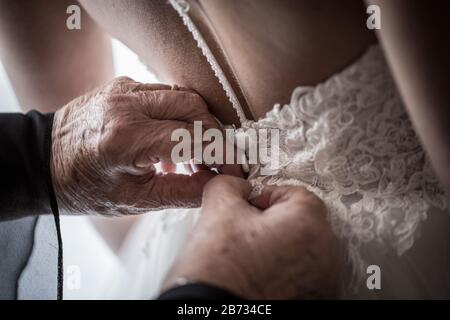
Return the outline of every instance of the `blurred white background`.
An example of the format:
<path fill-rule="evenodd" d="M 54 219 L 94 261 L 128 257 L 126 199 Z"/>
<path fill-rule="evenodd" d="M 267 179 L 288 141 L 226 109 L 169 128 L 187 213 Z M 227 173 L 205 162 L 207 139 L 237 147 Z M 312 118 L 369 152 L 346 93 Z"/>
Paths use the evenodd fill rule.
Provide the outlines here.
<path fill-rule="evenodd" d="M 65 278 L 65 299 L 100 299 L 109 295 L 104 291 L 111 286 L 111 281 L 122 276 L 118 272 L 121 268 L 121 260 L 118 254 L 105 241 L 93 224 L 94 219 L 86 217 L 66 217 L 61 218 L 61 226 L 63 231 Z M 120 42 L 114 39 L 112 40 L 115 74 L 117 76 L 128 76 L 137 81 L 150 83 L 158 81 L 154 75 L 148 71 L 135 54 Z M 0 112 L 20 112 L 18 103 L 6 73 L 0 60 Z M 102 223 L 102 218 L 98 218 L 97 222 Z M 78 275 L 82 278 L 77 279 Z"/>

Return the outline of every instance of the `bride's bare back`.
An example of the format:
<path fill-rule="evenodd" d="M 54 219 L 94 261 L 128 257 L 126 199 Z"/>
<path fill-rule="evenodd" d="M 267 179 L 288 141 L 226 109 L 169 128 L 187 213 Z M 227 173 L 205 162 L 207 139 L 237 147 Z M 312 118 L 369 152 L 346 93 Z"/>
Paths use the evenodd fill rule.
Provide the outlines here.
<path fill-rule="evenodd" d="M 189 15 L 196 24 L 231 83 L 248 118 L 260 118 L 277 103 L 287 103 L 294 88 L 299 85 L 315 85 L 355 60 L 376 38 L 366 27 L 366 16 L 364 4 L 359 0 L 332 1 L 326 0 L 286 0 L 282 1 L 222 0 L 189 1 Z M 218 81 L 189 31 L 167 0 L 149 1 L 144 0 L 104 1 L 81 1 L 83 6 L 106 30 L 122 41 L 137 53 L 141 59 L 163 82 L 176 83 L 196 90 L 206 99 L 212 112 L 225 123 L 239 123 L 237 116 Z"/>

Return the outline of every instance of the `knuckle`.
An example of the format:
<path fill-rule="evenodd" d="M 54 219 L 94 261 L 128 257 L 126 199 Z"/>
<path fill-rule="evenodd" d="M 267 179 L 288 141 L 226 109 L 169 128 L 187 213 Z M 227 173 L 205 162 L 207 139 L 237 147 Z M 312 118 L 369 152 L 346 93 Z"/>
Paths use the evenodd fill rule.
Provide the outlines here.
<path fill-rule="evenodd" d="M 292 192 L 291 196 L 292 204 L 298 208 L 298 214 L 309 221 L 309 219 L 315 220 L 319 219 L 321 220 L 325 220 L 327 213 L 327 209 L 324 202 L 316 195 L 312 192 L 303 187 L 295 187 L 290 191 Z"/>
<path fill-rule="evenodd" d="M 108 83 L 104 89 L 105 92 L 114 92 L 118 93 L 120 92 L 124 93 L 128 91 L 128 87 L 135 82 L 134 80 L 128 77 L 124 76 L 120 76 L 115 78 Z"/>
<path fill-rule="evenodd" d="M 218 175 L 210 180 L 205 186 L 205 190 L 207 191 L 211 191 L 215 189 L 217 187 L 226 183 L 227 179 L 228 178 L 223 175 Z"/>
<path fill-rule="evenodd" d="M 198 94 L 194 92 L 184 92 L 185 99 L 187 104 L 196 110 L 203 111 L 207 110 L 207 106 L 205 100 Z"/>
<path fill-rule="evenodd" d="M 105 95 L 104 93 L 103 100 L 104 102 L 106 107 L 109 109 L 115 106 L 116 106 L 119 101 L 118 96 L 110 93 L 106 93 Z"/>
<path fill-rule="evenodd" d="M 204 100 L 198 93 L 194 92 L 187 92 L 188 96 L 192 103 L 194 103 L 200 105 L 205 105 L 205 101 Z"/>
<path fill-rule="evenodd" d="M 312 204 L 321 204 L 322 200 L 312 192 L 310 191 L 306 188 L 302 186 L 298 187 L 293 187 L 292 192 L 292 197 L 296 200 Z"/>
<path fill-rule="evenodd" d="M 312 194 L 306 187 L 302 186 L 294 186 L 296 187 L 292 187 L 291 190 L 294 196 L 299 197 L 304 197 L 310 194 Z"/>
<path fill-rule="evenodd" d="M 178 91 L 191 93 L 196 94 L 198 94 L 198 92 L 194 89 L 186 87 L 180 86 L 175 84 L 173 87 L 174 89 L 175 87 Z"/>
<path fill-rule="evenodd" d="M 116 152 L 114 144 L 110 143 L 110 141 L 108 138 L 102 137 L 99 142 L 97 147 L 100 158 L 108 161 L 109 162 L 115 162 L 115 158 Z"/>
<path fill-rule="evenodd" d="M 112 81 L 112 82 L 117 84 L 125 82 L 131 82 L 135 81 L 131 78 L 127 76 L 121 76 L 114 78 Z"/>
<path fill-rule="evenodd" d="M 215 179 L 218 177 L 215 177 L 213 178 L 206 183 L 204 187 L 204 193 L 207 194 L 211 192 L 211 189 L 215 188 L 214 187 L 215 182 L 216 184 Z"/>
<path fill-rule="evenodd" d="M 320 243 L 321 242 L 332 241 L 333 235 L 330 224 L 328 220 L 323 218 L 315 212 L 301 211 L 300 214 L 300 218 L 295 220 L 291 222 L 293 227 L 297 230 L 300 239 L 307 239 L 308 241 Z"/>
<path fill-rule="evenodd" d="M 222 189 L 223 191 L 223 187 L 226 186 L 230 185 L 236 182 L 237 178 L 227 175 L 218 175 L 213 178 L 207 182 L 204 189 L 206 193 L 213 193 L 219 191 L 221 191 L 217 189 Z"/>
<path fill-rule="evenodd" d="M 119 162 L 122 153 L 121 147 L 128 145 L 126 140 L 129 135 L 129 128 L 126 126 L 116 121 L 112 121 L 105 126 L 102 130 L 98 144 L 98 152 L 102 158 L 114 163 Z"/>
<path fill-rule="evenodd" d="M 164 105 L 165 97 L 165 95 L 158 92 L 152 91 L 147 91 L 145 92 L 140 92 L 136 93 L 137 96 L 141 104 L 141 106 L 149 106 L 156 107 Z"/>

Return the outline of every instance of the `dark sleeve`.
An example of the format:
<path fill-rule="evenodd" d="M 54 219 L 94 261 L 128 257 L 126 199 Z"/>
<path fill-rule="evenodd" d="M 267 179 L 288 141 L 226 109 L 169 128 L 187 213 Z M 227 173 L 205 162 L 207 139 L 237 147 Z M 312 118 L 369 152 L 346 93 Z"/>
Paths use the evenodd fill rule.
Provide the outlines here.
<path fill-rule="evenodd" d="M 0 220 L 19 218 L 26 214 L 34 215 L 52 212 L 50 202 L 53 195 L 49 163 L 51 148 L 51 136 L 53 120 L 53 114 L 41 114 L 35 111 L 24 114 L 0 114 L 0 214 Z"/>
<path fill-rule="evenodd" d="M 231 292 L 221 288 L 209 284 L 203 283 L 192 283 L 184 285 L 175 287 L 168 290 L 162 293 L 158 299 L 159 300 L 240 300 L 241 298 Z"/>
<path fill-rule="evenodd" d="M 50 167 L 52 138 L 53 114 L 41 114 L 35 111 L 24 114 L 0 114 L 0 220 L 20 218 L 26 215 L 36 215 L 48 213 L 53 213 L 58 244 L 57 279 L 57 299 L 63 299 L 63 250 L 57 203 L 53 188 Z"/>

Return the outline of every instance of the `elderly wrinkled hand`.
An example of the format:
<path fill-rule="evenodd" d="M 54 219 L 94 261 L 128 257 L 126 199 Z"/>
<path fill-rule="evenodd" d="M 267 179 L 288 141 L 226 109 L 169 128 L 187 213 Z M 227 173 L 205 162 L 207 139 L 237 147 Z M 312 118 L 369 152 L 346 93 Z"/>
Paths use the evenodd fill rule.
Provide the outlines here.
<path fill-rule="evenodd" d="M 277 186 L 265 187 L 260 195 L 248 201 L 251 189 L 249 182 L 235 177 L 221 175 L 214 178 L 205 186 L 203 199 L 202 212 L 198 222 L 166 278 L 164 288 L 167 289 L 177 284 L 180 280 L 211 284 L 229 290 L 242 298 L 257 299 L 331 298 L 336 295 L 338 269 L 337 246 L 329 223 L 326 218 L 326 207 L 320 199 L 303 187 Z"/>
<path fill-rule="evenodd" d="M 173 207 L 195 207 L 201 204 L 202 187 L 216 174 L 209 170 L 200 170 L 188 176 L 174 173 L 157 173 L 154 164 L 159 162 L 171 164 L 171 150 L 175 143 L 171 141 L 171 135 L 174 130 L 180 128 L 193 130 L 193 121 L 202 121 L 205 128 L 220 128 L 216 120 L 209 112 L 203 99 L 194 92 L 184 89 L 172 90 L 171 86 L 159 84 L 142 84 L 127 78 L 117 78 L 104 87 L 72 101 L 55 113 L 52 134 L 52 149 L 51 168 L 53 183 L 59 206 L 64 212 L 111 215 L 135 214 L 152 210 Z"/>

